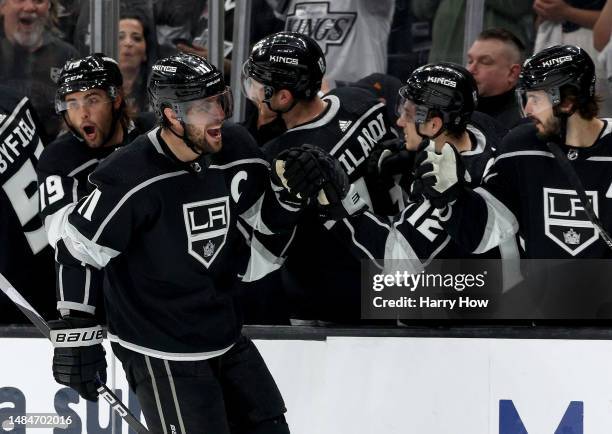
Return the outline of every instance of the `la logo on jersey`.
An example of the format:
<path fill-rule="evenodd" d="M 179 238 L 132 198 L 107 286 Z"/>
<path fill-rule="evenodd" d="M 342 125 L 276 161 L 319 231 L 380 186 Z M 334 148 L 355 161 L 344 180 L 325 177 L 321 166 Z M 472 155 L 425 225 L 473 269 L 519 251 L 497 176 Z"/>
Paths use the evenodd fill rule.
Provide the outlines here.
<path fill-rule="evenodd" d="M 226 242 L 230 216 L 229 211 L 229 197 L 225 197 L 190 203 L 183 205 L 183 211 L 188 243 L 188 253 L 202 263 L 205 267 L 209 268 Z"/>
<path fill-rule="evenodd" d="M 334 12 L 330 11 L 330 2 L 317 2 L 315 3 L 300 3 L 296 4 L 294 12 L 287 15 L 285 30 L 304 34 L 312 38 L 318 42 L 326 55 L 330 45 L 342 45 L 353 27 L 357 14 L 353 12 Z"/>
<path fill-rule="evenodd" d="M 571 255 L 575 256 L 592 244 L 598 239 L 599 234 L 589 219 L 576 192 L 572 190 L 544 188 L 544 218 L 546 235 Z M 594 211 L 598 216 L 598 191 L 585 191 L 591 201 Z"/>

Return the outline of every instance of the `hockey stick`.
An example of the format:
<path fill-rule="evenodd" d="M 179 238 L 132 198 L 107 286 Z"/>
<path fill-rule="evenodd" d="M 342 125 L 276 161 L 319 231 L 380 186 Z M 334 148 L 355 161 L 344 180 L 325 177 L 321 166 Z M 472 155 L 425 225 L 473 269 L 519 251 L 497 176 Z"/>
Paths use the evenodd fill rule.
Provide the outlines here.
<path fill-rule="evenodd" d="M 21 295 L 1 273 L 0 276 L 0 289 L 36 327 L 48 340 L 52 341 L 51 336 L 51 330 L 48 324 L 40 315 Z M 139 434 L 146 434 L 150 433 L 109 388 L 99 377 L 96 380 L 96 387 L 98 392 L 109 404 L 114 411 L 135 431 Z"/>
<path fill-rule="evenodd" d="M 605 244 L 612 250 L 612 238 L 609 233 L 605 230 L 601 221 L 595 213 L 591 202 L 587 197 L 585 190 L 579 177 L 575 170 L 565 155 L 557 144 L 549 141 L 546 145 L 556 158 L 555 158 L 577 194 L 584 208 L 585 213 L 593 225 L 600 235 Z"/>

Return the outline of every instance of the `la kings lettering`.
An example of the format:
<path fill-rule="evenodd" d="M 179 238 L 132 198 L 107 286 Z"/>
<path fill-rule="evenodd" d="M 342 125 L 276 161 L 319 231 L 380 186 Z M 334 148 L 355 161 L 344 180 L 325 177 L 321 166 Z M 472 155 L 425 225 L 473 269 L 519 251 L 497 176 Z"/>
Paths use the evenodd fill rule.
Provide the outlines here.
<path fill-rule="evenodd" d="M 428 76 L 427 78 L 427 82 L 433 82 L 431 83 L 441 84 L 448 87 L 456 88 L 457 82 L 443 77 L 438 77 Z"/>
<path fill-rule="evenodd" d="M 304 34 L 316 40 L 327 55 L 329 45 L 342 45 L 351 31 L 355 22 L 357 15 L 356 13 L 330 11 L 330 2 L 317 2 L 319 3 L 296 4 L 295 9 L 292 13 L 287 16 L 285 30 Z"/>
<path fill-rule="evenodd" d="M 375 118 L 371 120 L 360 130 L 356 140 L 360 147 L 353 146 L 345 148 L 337 157 L 347 174 L 350 175 L 365 161 L 370 154 L 372 150 L 387 132 L 383 113 L 379 113 Z"/>
<path fill-rule="evenodd" d="M 599 237 L 599 233 L 590 221 L 580 200 L 574 190 L 557 189 L 544 187 L 543 191 L 544 201 L 544 212 L 545 234 L 564 250 L 574 256 L 595 242 Z M 585 191 L 586 195 L 591 201 L 595 214 L 599 216 L 598 191 Z"/>
<path fill-rule="evenodd" d="M 551 59 L 542 63 L 543 66 L 548 67 L 558 65 L 560 65 L 566 62 L 568 62 L 572 60 L 572 56 L 568 55 L 567 56 L 563 56 L 556 58 Z"/>
<path fill-rule="evenodd" d="M 225 244 L 230 218 L 228 197 L 220 198 L 185 204 L 183 206 L 183 211 L 188 241 L 188 253 L 200 262 L 207 268 L 209 268 Z"/>

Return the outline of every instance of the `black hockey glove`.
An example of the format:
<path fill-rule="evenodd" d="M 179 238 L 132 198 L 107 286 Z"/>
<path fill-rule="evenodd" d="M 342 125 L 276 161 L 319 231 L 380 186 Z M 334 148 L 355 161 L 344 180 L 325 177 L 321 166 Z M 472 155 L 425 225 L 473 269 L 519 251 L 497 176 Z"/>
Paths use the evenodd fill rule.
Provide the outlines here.
<path fill-rule="evenodd" d="M 413 170 L 415 160 L 416 152 L 412 151 L 408 151 L 405 147 L 405 142 L 397 138 L 382 142 L 372 151 L 366 163 L 366 170 L 368 174 L 382 178 L 390 178 L 395 175 L 408 173 Z"/>
<path fill-rule="evenodd" d="M 365 210 L 367 206 L 350 183 L 347 175 L 342 168 L 339 161 L 321 149 L 310 145 L 303 145 L 299 147 L 290 149 L 286 157 L 284 174 L 289 189 L 301 197 L 316 197 L 319 208 L 319 215 L 326 220 L 338 220 Z"/>
<path fill-rule="evenodd" d="M 416 163 L 415 178 L 411 186 L 411 197 L 415 199 L 421 197 L 429 199 L 432 205 L 439 209 L 443 209 L 456 200 L 463 191 L 466 184 L 470 182 L 470 176 L 464 166 L 460 155 L 453 145 L 448 143 L 444 144 L 439 154 L 435 150 L 434 142 L 430 141 L 429 145 L 416 156 Z"/>
<path fill-rule="evenodd" d="M 102 382 L 106 382 L 106 366 L 105 351 L 102 345 L 102 329 L 93 318 L 64 317 L 66 318 L 49 322 L 51 336 L 54 347 L 53 368 L 54 379 L 59 383 L 70 387 L 77 391 L 84 399 L 97 402 L 98 394 L 96 387 L 96 380 L 98 376 Z"/>
<path fill-rule="evenodd" d="M 343 197 L 336 195 L 333 196 L 333 200 L 329 200 L 329 198 L 324 191 L 326 190 L 321 190 L 317 198 L 319 207 L 319 217 L 325 221 L 333 220 L 336 221 L 351 216 L 360 214 L 366 211 L 368 208 L 367 204 L 362 200 L 360 195 L 353 184 L 350 184 L 347 191 L 344 186 L 341 190 L 346 191 Z M 348 183 L 348 176 L 346 180 Z"/>
<path fill-rule="evenodd" d="M 296 208 L 301 208 L 305 206 L 309 198 L 303 198 L 301 195 L 294 192 L 289 188 L 285 174 L 286 161 L 284 160 L 288 157 L 289 149 L 278 154 L 277 158 L 274 159 L 271 170 L 271 181 L 278 200 L 284 204 Z"/>

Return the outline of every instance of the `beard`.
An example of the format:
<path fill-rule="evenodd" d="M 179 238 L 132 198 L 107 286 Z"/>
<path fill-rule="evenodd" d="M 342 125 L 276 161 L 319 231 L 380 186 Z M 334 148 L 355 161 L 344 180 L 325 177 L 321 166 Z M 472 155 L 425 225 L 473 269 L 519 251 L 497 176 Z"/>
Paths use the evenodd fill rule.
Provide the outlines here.
<path fill-rule="evenodd" d="M 42 39 L 44 30 L 44 24 L 39 20 L 33 27 L 32 31 L 28 32 L 23 32 L 18 30 L 13 36 L 16 42 L 21 46 L 28 49 L 37 48 L 42 43 Z"/>
<path fill-rule="evenodd" d="M 551 116 L 543 122 L 539 122 L 541 126 L 542 130 L 537 130 L 536 134 L 537 138 L 543 141 L 551 141 L 559 144 L 562 140 L 561 135 L 561 123 L 559 118 L 555 116 Z"/>
<path fill-rule="evenodd" d="M 206 134 L 206 130 L 201 128 L 196 127 L 191 124 L 185 124 L 185 128 L 184 137 L 191 142 L 196 149 L 202 153 L 215 153 L 219 151 L 222 145 L 221 141 L 218 146 L 213 146 L 208 140 Z"/>

